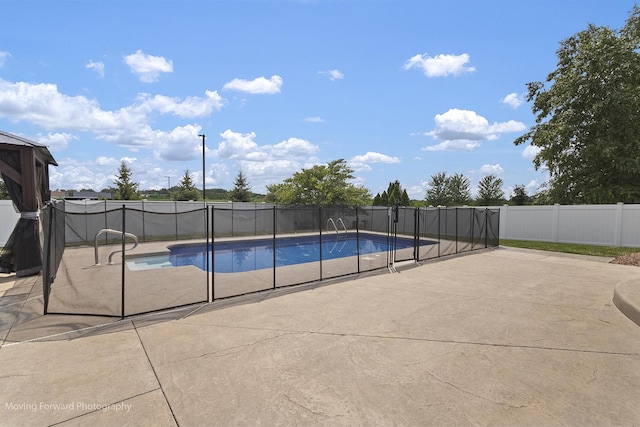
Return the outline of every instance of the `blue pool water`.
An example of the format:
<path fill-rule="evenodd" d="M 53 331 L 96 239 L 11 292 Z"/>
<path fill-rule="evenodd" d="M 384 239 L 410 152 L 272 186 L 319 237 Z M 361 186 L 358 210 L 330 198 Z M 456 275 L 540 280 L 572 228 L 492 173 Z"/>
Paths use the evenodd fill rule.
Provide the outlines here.
<path fill-rule="evenodd" d="M 322 249 L 322 259 L 327 260 L 358 255 L 358 245 L 360 255 L 384 252 L 388 250 L 388 240 L 386 236 L 360 233 L 358 241 L 355 233 L 346 235 L 324 235 L 321 246 L 317 236 L 282 238 L 276 240 L 276 267 L 320 261 L 320 249 Z M 216 242 L 214 246 L 214 272 L 221 273 L 241 272 L 274 267 L 273 245 L 273 239 L 269 239 L 226 242 Z M 212 265 L 211 251 L 205 251 L 205 244 L 187 244 L 170 246 L 169 263 L 173 266 L 193 265 L 206 271 L 206 257 L 209 256 L 209 269 Z M 413 239 L 396 238 L 396 249 L 413 248 Z"/>

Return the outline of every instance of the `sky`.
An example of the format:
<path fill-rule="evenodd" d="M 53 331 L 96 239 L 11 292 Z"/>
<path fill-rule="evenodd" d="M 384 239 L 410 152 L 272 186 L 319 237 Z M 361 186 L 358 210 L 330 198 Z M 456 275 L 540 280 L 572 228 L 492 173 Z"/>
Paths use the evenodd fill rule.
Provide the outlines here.
<path fill-rule="evenodd" d="M 526 83 L 543 80 L 556 68 L 558 43 L 593 24 L 620 30 L 635 2 L 623 0 L 412 0 L 240 0 L 228 1 L 156 0 L 70 1 L 0 0 L 0 130 L 47 145 L 59 166 L 50 166 L 50 189 L 104 189 L 113 186 L 121 163 L 125 161 L 141 191 L 177 185 L 187 170 L 198 187 L 202 188 L 204 133 L 205 187 L 231 190 L 240 171 L 247 179 L 252 191 L 265 195 L 267 185 L 279 183 L 304 169 L 342 158 L 355 173 L 352 183 L 365 186 L 374 195 L 387 189 L 388 183 L 398 180 L 412 199 L 423 200 L 433 173 L 463 174 L 470 179 L 473 194 L 481 177 L 492 174 L 502 179 L 507 198 L 515 185 L 523 185 L 532 196 L 548 178 L 547 172 L 533 168 L 534 147 L 512 144 L 536 122 L 526 95 Z"/>

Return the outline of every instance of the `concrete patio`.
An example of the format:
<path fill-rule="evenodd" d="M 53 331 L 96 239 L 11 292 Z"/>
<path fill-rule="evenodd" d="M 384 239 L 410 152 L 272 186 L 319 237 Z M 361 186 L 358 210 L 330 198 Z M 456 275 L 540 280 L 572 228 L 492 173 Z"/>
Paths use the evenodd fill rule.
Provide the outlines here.
<path fill-rule="evenodd" d="M 605 259 L 501 248 L 433 261 L 395 273 L 369 274 L 320 285 L 299 286 L 122 320 L 91 316 L 42 315 L 41 278 L 5 278 L 0 289 L 0 425 L 94 425 L 221 425 L 300 425 L 304 426 L 327 425 L 640 425 L 640 328 L 633 317 L 640 306 L 640 268 L 606 263 Z"/>

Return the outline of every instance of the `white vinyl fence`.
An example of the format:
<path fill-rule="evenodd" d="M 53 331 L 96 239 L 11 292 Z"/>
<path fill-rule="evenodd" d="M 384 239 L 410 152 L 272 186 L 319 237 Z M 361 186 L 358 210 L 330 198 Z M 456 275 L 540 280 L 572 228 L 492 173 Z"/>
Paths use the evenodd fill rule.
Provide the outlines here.
<path fill-rule="evenodd" d="M 631 247 L 640 247 L 640 204 L 627 205 L 621 203 L 613 205 L 579 205 L 525 206 L 500 206 L 500 239 L 509 239 L 616 246 Z"/>
<path fill-rule="evenodd" d="M 578 205 L 506 206 L 494 207 L 500 209 L 500 239 L 509 239 L 543 241 L 631 247 L 640 247 L 640 204 L 628 205 L 620 203 L 613 205 Z M 4 246 L 20 215 L 14 208 L 12 202 L 7 200 L 0 200 L 0 246 Z M 83 211 L 95 204 L 107 203 L 122 207 L 122 202 L 106 202 L 67 202 L 75 208 Z M 168 208 L 177 209 L 174 202 L 136 202 L 146 209 L 150 205 L 159 205 L 166 203 Z M 194 205 L 198 202 L 182 202 L 186 204 Z M 154 206 L 156 211 L 159 206 Z M 238 206 L 244 205 L 238 202 Z"/>
<path fill-rule="evenodd" d="M 4 247 L 12 232 L 17 222 L 20 217 L 20 213 L 17 212 L 11 200 L 0 200 L 0 247 Z"/>

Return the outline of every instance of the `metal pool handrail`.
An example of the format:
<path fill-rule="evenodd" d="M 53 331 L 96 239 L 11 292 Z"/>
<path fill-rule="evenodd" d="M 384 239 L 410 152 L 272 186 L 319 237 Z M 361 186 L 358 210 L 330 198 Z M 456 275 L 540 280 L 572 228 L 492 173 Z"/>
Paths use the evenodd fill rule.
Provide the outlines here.
<path fill-rule="evenodd" d="M 331 223 L 336 232 L 336 234 L 338 234 L 338 230 L 336 225 L 332 218 L 329 218 L 327 221 L 326 227 L 328 228 L 329 223 Z"/>
<path fill-rule="evenodd" d="M 342 219 L 343 218 L 338 218 L 337 222 L 341 223 L 345 233 L 346 234 L 348 233 L 347 229 Z"/>
<path fill-rule="evenodd" d="M 332 219 L 334 218 L 329 218 L 327 221 L 326 227 L 328 228 L 329 224 L 331 223 L 337 235 L 339 235 L 339 231 L 336 225 L 336 222 Z M 344 231 L 345 236 L 348 232 L 346 227 L 342 219 L 343 218 L 338 218 L 337 220 L 342 226 L 344 230 Z"/>
<path fill-rule="evenodd" d="M 127 237 L 131 237 L 134 241 L 134 245 L 127 250 L 132 250 L 136 248 L 138 244 L 138 238 L 134 234 L 117 230 L 109 229 L 102 229 L 95 235 L 94 239 L 95 265 L 100 265 L 98 257 L 98 237 L 103 234 L 107 234 L 110 233 L 114 234 L 123 235 L 123 234 Z M 116 253 L 124 251 L 121 248 L 120 250 L 116 250 L 110 253 L 108 259 L 108 264 L 112 264 L 112 256 Z"/>

